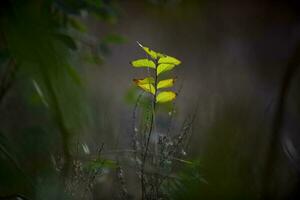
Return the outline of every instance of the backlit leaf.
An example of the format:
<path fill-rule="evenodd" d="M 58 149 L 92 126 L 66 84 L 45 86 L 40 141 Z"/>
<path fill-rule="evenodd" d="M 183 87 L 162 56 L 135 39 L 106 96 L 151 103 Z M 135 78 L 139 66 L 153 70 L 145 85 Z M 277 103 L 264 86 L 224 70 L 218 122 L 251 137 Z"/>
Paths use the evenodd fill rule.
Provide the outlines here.
<path fill-rule="evenodd" d="M 138 42 L 137 42 L 140 47 L 149 55 L 150 55 L 152 59 L 155 59 L 160 58 L 165 56 L 165 55 L 154 51 L 149 48 L 144 46 Z"/>
<path fill-rule="evenodd" d="M 161 57 L 158 61 L 159 64 L 163 63 L 168 64 L 178 65 L 182 62 L 177 59 L 173 57 L 169 56 L 164 56 L 166 57 Z"/>
<path fill-rule="evenodd" d="M 133 67 L 146 67 L 153 68 L 155 69 L 156 67 L 154 62 L 148 59 L 137 59 L 139 60 L 132 61 L 131 64 Z"/>
<path fill-rule="evenodd" d="M 168 71 L 172 70 L 175 66 L 174 64 L 168 64 L 162 63 L 164 64 L 159 64 L 157 68 L 157 76 L 160 75 L 160 74 L 165 72 Z"/>
<path fill-rule="evenodd" d="M 168 87 L 172 87 L 175 81 L 175 79 L 167 79 L 165 80 L 159 81 L 157 85 L 157 89 L 167 88 Z"/>
<path fill-rule="evenodd" d="M 143 79 L 134 79 L 134 82 L 138 84 L 150 84 L 148 83 L 153 84 L 154 84 L 155 81 L 153 77 L 147 77 Z"/>
<path fill-rule="evenodd" d="M 174 100 L 176 97 L 176 93 L 175 93 L 171 91 L 163 91 L 165 92 L 161 92 L 157 95 L 156 100 L 157 103 L 164 103 Z"/>
<path fill-rule="evenodd" d="M 135 79 L 133 80 L 137 86 L 141 88 L 147 92 L 148 92 L 154 95 L 156 90 L 155 89 L 155 88 L 152 83 L 149 83 L 150 80 L 151 82 L 151 76 L 150 78 L 140 79 Z"/>

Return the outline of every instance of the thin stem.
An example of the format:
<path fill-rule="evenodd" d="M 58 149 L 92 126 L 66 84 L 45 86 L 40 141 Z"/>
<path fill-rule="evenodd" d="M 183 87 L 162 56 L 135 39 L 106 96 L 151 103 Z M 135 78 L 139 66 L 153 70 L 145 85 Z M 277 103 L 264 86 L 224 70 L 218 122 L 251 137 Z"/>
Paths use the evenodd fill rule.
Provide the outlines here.
<path fill-rule="evenodd" d="M 146 142 L 145 152 L 142 159 L 141 176 L 142 195 L 142 199 L 144 199 L 145 195 L 145 184 L 144 173 L 145 165 L 149 148 L 150 139 L 152 134 L 154 123 L 155 116 L 156 104 L 157 89 L 157 85 L 158 79 L 156 71 L 155 72 L 155 79 L 154 86 L 155 90 L 152 101 L 152 113 L 150 121 L 150 125 L 148 135 Z M 156 65 L 157 67 L 157 60 L 155 60 Z"/>

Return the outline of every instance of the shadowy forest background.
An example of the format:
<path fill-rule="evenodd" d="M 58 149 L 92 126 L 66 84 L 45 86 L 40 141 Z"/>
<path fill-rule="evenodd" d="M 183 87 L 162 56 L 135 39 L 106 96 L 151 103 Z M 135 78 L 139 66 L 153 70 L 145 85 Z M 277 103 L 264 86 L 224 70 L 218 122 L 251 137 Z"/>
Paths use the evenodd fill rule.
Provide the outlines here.
<path fill-rule="evenodd" d="M 161 0 L 5 0 L 0 2 L 0 199 L 141 199 L 139 178 L 132 164 L 131 140 L 133 113 L 139 90 L 132 84 L 132 79 L 143 74 L 129 65 L 131 60 L 144 56 L 136 41 L 156 50 L 180 59 L 183 63 L 176 68 L 177 88 L 180 92 L 176 100 L 170 134 L 175 135 L 188 116 L 194 116 L 189 138 L 177 161 L 173 160 L 169 184 L 162 184 L 160 199 L 300 199 L 300 157 L 300 97 L 299 93 L 300 73 L 300 3 L 296 0 L 258 1 Z M 156 120 L 157 126 L 164 128 L 169 122 L 170 105 L 163 108 Z"/>

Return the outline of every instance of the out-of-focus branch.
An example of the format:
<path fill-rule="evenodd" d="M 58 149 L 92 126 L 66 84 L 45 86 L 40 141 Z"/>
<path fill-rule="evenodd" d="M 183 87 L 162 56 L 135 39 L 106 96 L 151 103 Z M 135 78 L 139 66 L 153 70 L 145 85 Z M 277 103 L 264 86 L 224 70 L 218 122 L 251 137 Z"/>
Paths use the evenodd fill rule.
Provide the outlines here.
<path fill-rule="evenodd" d="M 295 76 L 299 66 L 300 62 L 300 44 L 298 44 L 296 49 L 293 54 L 290 58 L 288 64 L 284 70 L 280 88 L 277 99 L 277 105 L 274 116 L 272 128 L 271 130 L 270 141 L 266 154 L 266 159 L 262 176 L 262 193 L 263 199 L 268 199 L 271 193 L 270 186 L 272 181 L 272 177 L 274 173 L 274 165 L 278 157 L 279 147 L 280 143 L 280 139 L 283 132 L 282 131 L 283 122 L 287 99 L 291 86 L 292 81 Z"/>
<path fill-rule="evenodd" d="M 0 83 L 0 104 L 2 103 L 7 93 L 10 89 L 13 84 L 13 83 L 15 79 L 15 75 L 17 70 L 17 66 L 15 61 L 13 60 L 15 59 L 10 59 L 7 65 L 8 65 L 6 70 L 4 72 L 1 78 Z"/>
<path fill-rule="evenodd" d="M 8 62 L 4 63 L 4 65 L 6 65 L 4 70 L 2 74 L 0 76 L 0 104 L 2 103 L 4 98 L 11 87 L 14 81 L 16 72 L 17 70 L 17 66 L 16 62 L 14 58 L 8 58 Z M 2 49 L 6 49 L 7 47 L 7 43 L 5 35 L 1 30 L 0 32 L 0 44 L 1 42 L 0 48 Z"/>

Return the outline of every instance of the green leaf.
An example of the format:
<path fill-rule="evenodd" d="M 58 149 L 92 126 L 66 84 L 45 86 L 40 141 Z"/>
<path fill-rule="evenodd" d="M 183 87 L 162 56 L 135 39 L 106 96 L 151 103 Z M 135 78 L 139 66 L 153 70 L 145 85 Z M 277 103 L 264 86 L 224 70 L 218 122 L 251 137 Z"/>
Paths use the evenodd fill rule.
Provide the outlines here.
<path fill-rule="evenodd" d="M 175 79 L 164 79 L 166 80 L 159 81 L 157 85 L 157 89 L 159 89 L 171 87 L 174 85 Z"/>
<path fill-rule="evenodd" d="M 134 79 L 134 82 L 138 82 L 140 84 L 154 84 L 155 82 L 154 78 L 152 77 L 147 77 L 143 79 Z"/>
<path fill-rule="evenodd" d="M 174 100 L 176 97 L 176 93 L 175 93 L 171 91 L 163 91 L 165 92 L 161 92 L 157 95 L 156 100 L 157 103 L 164 103 Z"/>
<path fill-rule="evenodd" d="M 124 96 L 124 98 L 125 102 L 129 104 L 133 104 L 133 106 L 136 102 L 136 98 L 137 99 L 139 95 L 139 91 L 137 90 L 139 90 L 135 85 L 133 86 L 131 86 L 126 92 Z"/>
<path fill-rule="evenodd" d="M 147 92 L 148 92 L 154 95 L 156 90 L 155 89 L 155 88 L 152 83 L 154 83 L 154 79 L 152 77 L 148 77 L 144 79 L 133 79 L 133 80 L 137 86 L 141 88 Z"/>
<path fill-rule="evenodd" d="M 166 64 L 162 63 L 164 64 L 159 64 L 157 68 L 157 76 L 165 72 L 172 70 L 175 66 L 174 64 Z"/>
<path fill-rule="evenodd" d="M 156 59 L 162 57 L 166 56 L 165 55 L 154 51 L 149 48 L 144 46 L 138 42 L 137 42 L 140 47 L 149 55 L 150 55 L 152 59 Z"/>
<path fill-rule="evenodd" d="M 164 56 L 166 57 L 161 57 L 158 61 L 159 64 L 163 64 L 161 63 L 168 64 L 178 65 L 182 62 L 177 59 L 173 57 L 169 56 Z"/>
<path fill-rule="evenodd" d="M 155 64 L 152 60 L 146 59 L 137 59 L 139 60 L 132 61 L 131 64 L 133 67 L 145 67 L 154 68 L 155 70 L 156 66 Z"/>

